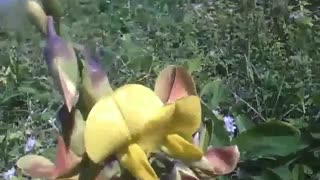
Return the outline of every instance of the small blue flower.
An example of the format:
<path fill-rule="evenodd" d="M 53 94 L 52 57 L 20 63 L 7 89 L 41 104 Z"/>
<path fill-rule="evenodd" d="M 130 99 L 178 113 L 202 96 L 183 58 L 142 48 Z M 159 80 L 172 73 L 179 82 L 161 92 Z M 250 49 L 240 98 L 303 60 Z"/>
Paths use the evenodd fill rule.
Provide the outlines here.
<path fill-rule="evenodd" d="M 14 167 L 12 167 L 12 168 L 8 170 L 8 171 L 3 173 L 3 177 L 5 180 L 9 180 L 14 176 L 16 171 Z"/>
<path fill-rule="evenodd" d="M 224 116 L 223 121 L 224 119 L 224 126 L 229 134 L 232 136 L 234 135 L 236 128 L 235 121 L 234 123 L 234 118 L 233 118 L 230 116 Z"/>
<path fill-rule="evenodd" d="M 32 150 L 36 142 L 36 141 L 34 136 L 30 136 L 32 137 L 29 137 L 25 145 L 24 149 L 25 153 L 26 153 Z"/>

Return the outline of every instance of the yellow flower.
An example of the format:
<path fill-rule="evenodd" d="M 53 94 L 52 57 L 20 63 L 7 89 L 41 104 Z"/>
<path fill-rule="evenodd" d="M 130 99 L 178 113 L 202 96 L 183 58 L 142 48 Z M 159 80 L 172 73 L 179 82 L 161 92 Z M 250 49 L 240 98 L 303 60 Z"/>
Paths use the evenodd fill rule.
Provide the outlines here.
<path fill-rule="evenodd" d="M 90 159 L 96 163 L 101 163 L 108 157 L 115 154 L 122 166 L 126 168 L 137 178 L 143 180 L 149 180 L 158 179 L 156 174 L 148 162 L 148 157 L 151 152 L 163 151 L 172 157 L 187 162 L 200 160 L 203 155 L 201 150 L 192 144 L 192 134 L 199 128 L 201 120 L 201 109 L 199 96 L 188 96 L 177 100 L 170 104 L 164 104 L 154 92 L 150 89 L 141 85 L 135 84 L 129 84 L 119 88 L 111 94 L 99 100 L 91 110 L 88 116 L 85 132 L 85 143 L 86 151 Z"/>

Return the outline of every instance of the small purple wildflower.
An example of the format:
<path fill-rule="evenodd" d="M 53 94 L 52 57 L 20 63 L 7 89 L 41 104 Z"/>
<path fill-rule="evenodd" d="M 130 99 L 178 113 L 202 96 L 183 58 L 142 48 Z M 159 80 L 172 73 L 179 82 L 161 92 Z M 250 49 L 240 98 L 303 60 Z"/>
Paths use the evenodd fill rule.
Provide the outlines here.
<path fill-rule="evenodd" d="M 232 136 L 234 135 L 236 128 L 235 121 L 234 123 L 234 118 L 233 118 L 230 116 L 224 116 L 223 121 L 224 119 L 224 126 L 229 134 Z"/>
<path fill-rule="evenodd" d="M 16 171 L 14 167 L 13 167 L 7 171 L 3 173 L 3 177 L 5 180 L 9 180 L 14 176 Z"/>
<path fill-rule="evenodd" d="M 30 136 L 32 137 L 29 137 L 25 145 L 24 149 L 25 153 L 26 153 L 32 150 L 36 142 L 36 141 L 34 136 Z"/>

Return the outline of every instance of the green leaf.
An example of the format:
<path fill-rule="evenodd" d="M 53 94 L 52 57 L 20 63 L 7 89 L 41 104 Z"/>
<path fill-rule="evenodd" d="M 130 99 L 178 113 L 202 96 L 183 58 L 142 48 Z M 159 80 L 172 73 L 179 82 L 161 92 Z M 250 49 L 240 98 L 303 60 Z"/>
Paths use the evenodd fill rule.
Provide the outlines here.
<path fill-rule="evenodd" d="M 207 130 L 208 130 L 209 136 L 210 145 L 214 147 L 221 147 L 230 145 L 230 139 L 229 135 L 224 126 L 224 122 L 216 117 L 208 107 L 206 104 L 202 103 L 202 109 L 204 116 L 209 118 L 209 120 L 205 122 Z"/>
<path fill-rule="evenodd" d="M 224 82 L 220 79 L 217 79 L 217 80 L 207 83 L 202 89 L 200 93 L 201 97 L 204 97 L 205 95 L 205 99 L 208 98 L 208 103 L 210 106 L 210 107 L 212 110 L 217 108 L 221 103 L 224 103 L 229 102 L 230 96 L 229 90 L 227 88 L 223 83 Z"/>
<path fill-rule="evenodd" d="M 230 145 L 230 139 L 229 135 L 224 126 L 224 122 L 222 120 L 216 119 L 214 121 L 214 128 L 212 134 L 212 139 L 210 143 L 213 147 L 221 147 L 225 146 Z"/>
<path fill-rule="evenodd" d="M 300 135 L 301 135 L 300 131 L 296 128 L 287 123 L 278 121 L 269 121 L 271 122 L 262 123 L 253 128 L 249 129 L 241 134 L 237 137 L 233 139 L 232 143 L 237 144 L 240 150 L 242 159 L 249 159 L 255 157 L 282 156 L 284 156 L 297 151 L 301 146 Z"/>
<path fill-rule="evenodd" d="M 244 132 L 249 129 L 253 127 L 254 127 L 254 126 L 253 122 L 244 115 L 239 115 L 235 117 L 235 121 L 240 133 Z"/>
<path fill-rule="evenodd" d="M 81 156 L 85 152 L 84 139 L 85 122 L 83 119 L 83 118 L 80 111 L 76 109 L 73 115 L 74 119 L 74 124 L 72 132 L 70 139 L 70 147 L 73 152 L 77 155 Z"/>
<path fill-rule="evenodd" d="M 209 133 L 208 132 L 208 128 L 203 128 L 202 130 L 201 128 L 200 137 L 200 143 L 199 145 L 203 151 L 206 151 L 208 148 L 210 144 L 209 145 L 210 141 L 210 137 L 211 137 Z"/>
<path fill-rule="evenodd" d="M 278 175 L 283 179 L 285 180 L 288 179 L 292 179 L 292 175 L 290 171 L 288 166 L 286 164 L 285 166 L 281 166 L 277 168 L 272 169 L 272 171 Z"/>
<path fill-rule="evenodd" d="M 185 66 L 187 67 L 188 71 L 190 74 L 194 72 L 195 71 L 199 70 L 201 66 L 202 61 L 201 60 L 200 58 L 192 58 L 194 59 L 189 59 L 186 61 L 186 65 Z"/>
<path fill-rule="evenodd" d="M 293 180 L 304 180 L 306 178 L 304 172 L 304 166 L 300 164 L 296 164 L 293 169 L 292 172 L 292 174 Z"/>
<path fill-rule="evenodd" d="M 4 141 L 5 137 L 5 135 L 0 135 L 0 143 L 2 143 Z"/>
<path fill-rule="evenodd" d="M 256 176 L 252 178 L 255 180 L 283 180 L 280 176 L 271 170 L 269 169 L 265 169 L 267 170 L 264 170 L 261 176 Z"/>

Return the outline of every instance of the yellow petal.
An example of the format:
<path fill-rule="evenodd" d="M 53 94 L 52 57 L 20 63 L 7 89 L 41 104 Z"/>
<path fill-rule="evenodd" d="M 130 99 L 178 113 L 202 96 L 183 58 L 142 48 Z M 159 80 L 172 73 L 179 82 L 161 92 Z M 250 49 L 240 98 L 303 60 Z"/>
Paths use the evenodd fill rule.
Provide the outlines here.
<path fill-rule="evenodd" d="M 124 167 L 134 176 L 140 180 L 157 180 L 158 178 L 148 161 L 148 159 L 145 153 L 140 147 L 140 146 L 136 144 L 132 144 L 126 148 L 121 151 L 117 154 L 118 159 L 123 167 Z"/>
<path fill-rule="evenodd" d="M 170 132 L 180 134 L 186 136 L 191 136 L 200 127 L 201 119 L 201 107 L 200 98 L 197 96 L 187 96 L 176 101 L 175 104 L 175 112 L 173 116 L 175 116 L 171 119 L 170 128 Z"/>
<path fill-rule="evenodd" d="M 192 144 L 187 141 L 180 136 L 176 134 L 171 134 L 167 136 L 165 141 L 163 144 L 162 150 L 170 156 L 171 156 L 174 158 L 179 159 L 186 162 L 197 161 L 198 161 L 202 158 L 203 154 L 201 150 L 199 148 Z"/>
<path fill-rule="evenodd" d="M 87 119 L 85 131 L 85 145 L 86 151 L 89 157 L 93 162 L 98 163 L 102 161 L 107 157 L 114 153 L 118 149 L 125 144 L 129 142 L 130 138 L 130 134 L 120 111 L 118 107 L 115 102 L 111 96 L 107 96 L 98 101 L 94 106 L 90 112 Z"/>
<path fill-rule="evenodd" d="M 135 135 L 141 132 L 147 122 L 153 119 L 157 114 L 159 110 L 163 105 L 162 101 L 158 97 L 152 90 L 148 88 L 138 84 L 128 84 L 130 85 L 125 85 L 117 89 L 113 95 L 114 98 L 121 112 L 129 130 L 131 135 Z"/>
<path fill-rule="evenodd" d="M 141 136 L 137 138 L 135 142 L 147 153 L 154 152 L 159 148 L 166 136 L 167 136 L 169 127 L 168 126 L 171 119 L 175 110 L 175 106 L 174 104 L 170 104 L 163 107 L 155 114 L 156 116 L 146 124 Z"/>

